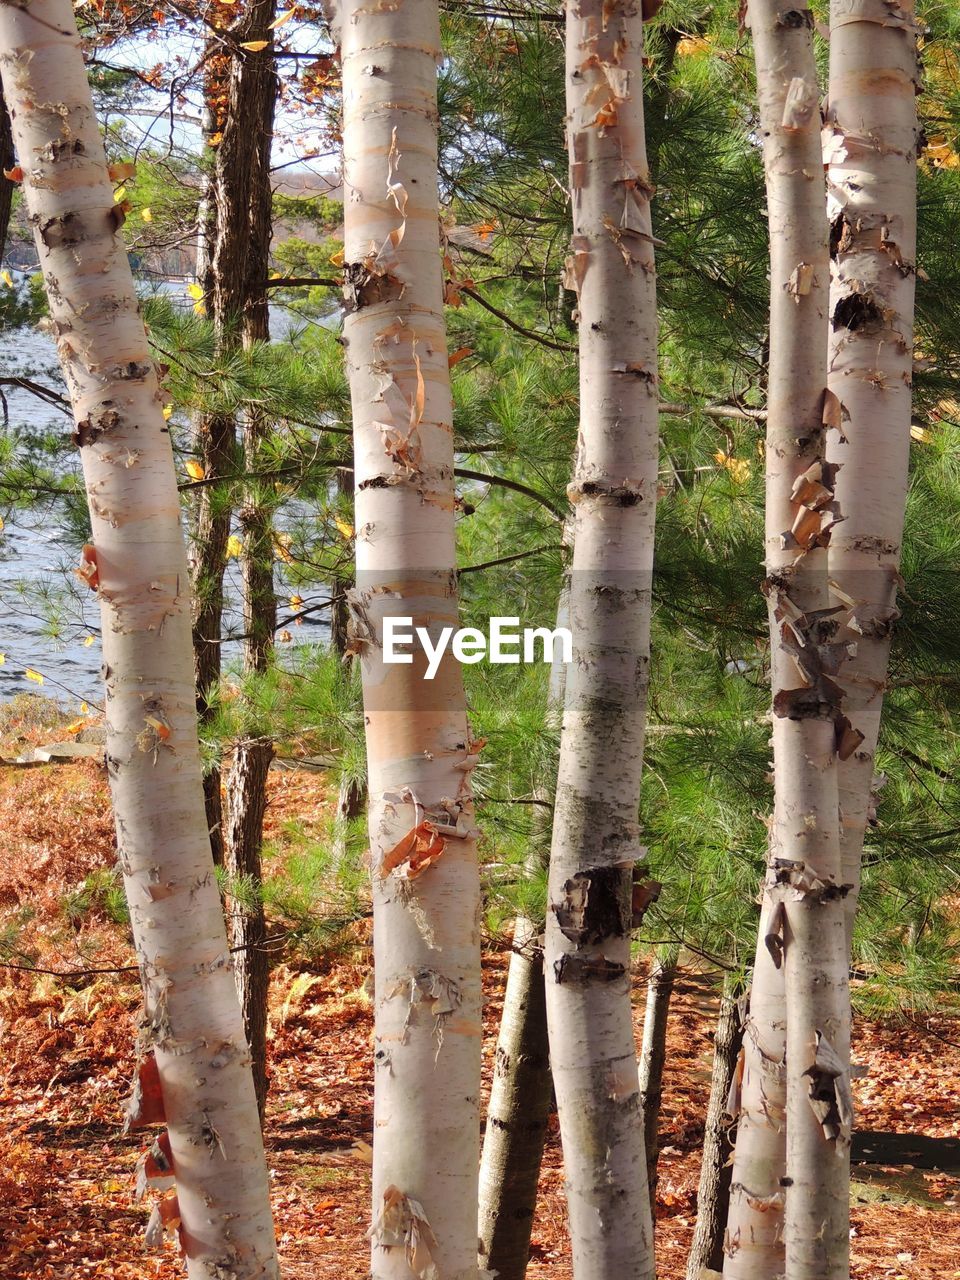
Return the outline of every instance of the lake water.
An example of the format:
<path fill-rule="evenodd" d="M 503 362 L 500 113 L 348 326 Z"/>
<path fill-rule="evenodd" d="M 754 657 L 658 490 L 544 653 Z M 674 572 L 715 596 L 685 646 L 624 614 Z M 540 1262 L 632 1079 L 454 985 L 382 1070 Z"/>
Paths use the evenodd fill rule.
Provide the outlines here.
<path fill-rule="evenodd" d="M 5 522 L 0 544 L 0 702 L 20 692 L 44 693 L 62 702 L 72 712 L 84 701 L 93 709 L 103 700 L 100 674 L 99 609 L 96 599 L 72 572 L 78 562 L 75 538 L 66 540 L 63 519 L 54 504 L 35 511 L 9 512 L 0 497 L 0 510 Z M 36 329 L 0 330 L 0 377 L 26 376 L 65 395 L 53 341 Z M 0 385 L 7 403 L 7 434 L 52 427 L 68 436 L 73 430 L 72 418 L 25 390 Z M 225 630 L 240 634 L 242 605 L 237 560 L 228 564 Z M 325 640 L 329 632 L 323 613 L 297 631 L 297 640 Z M 291 593 L 278 567 L 277 591 L 281 601 Z M 275 337 L 288 327 L 289 319 L 281 311 L 274 322 Z M 223 650 L 226 661 L 238 656 L 240 646 L 226 642 Z M 326 595 L 325 589 L 302 593 L 307 604 Z M 72 450 L 66 465 L 78 471 L 80 462 Z M 172 284 L 167 291 L 183 296 L 183 285 Z M 27 675 L 28 670 L 43 676 L 43 686 Z M 303 512 L 291 512 L 292 520 Z"/>

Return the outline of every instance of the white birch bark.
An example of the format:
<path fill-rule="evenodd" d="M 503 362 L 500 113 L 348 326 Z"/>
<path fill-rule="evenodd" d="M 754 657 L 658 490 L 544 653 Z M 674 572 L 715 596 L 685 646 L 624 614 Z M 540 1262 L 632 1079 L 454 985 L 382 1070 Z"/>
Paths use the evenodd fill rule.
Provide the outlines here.
<path fill-rule="evenodd" d="M 770 614 L 775 800 L 750 1010 L 745 1031 L 739 1121 L 726 1240 L 725 1277 L 834 1276 L 846 1270 L 849 1120 L 833 1138 L 810 1088 L 825 1089 L 817 1063 L 819 1043 L 848 1054 L 849 1014 L 839 847 L 837 744 L 843 737 L 842 690 L 835 678 L 848 653 L 835 639 L 837 624 L 828 586 L 825 549 L 836 515 L 832 473 L 825 458 L 825 424 L 832 410 L 826 391 L 826 314 L 829 273 L 825 195 L 819 153 L 819 97 L 812 41 L 813 13 L 778 0 L 751 0 L 748 11 L 754 44 L 765 167 L 771 262 L 770 351 L 768 394 L 766 537 L 767 594 Z M 836 1088 L 849 1093 L 847 1073 Z"/>
<path fill-rule="evenodd" d="M 875 758 L 896 602 L 907 483 L 912 386 L 916 237 L 917 87 L 919 79 L 913 2 L 886 3 L 882 0 L 835 0 L 831 13 L 829 105 L 824 133 L 833 270 L 830 304 L 830 386 L 844 408 L 828 444 L 829 460 L 839 466 L 835 492 L 844 522 L 835 530 L 829 549 L 830 573 L 848 607 L 845 633 L 857 646 L 857 655 L 844 669 L 845 710 L 862 741 L 840 770 L 842 878 L 855 887 L 848 897 L 848 935 L 852 924 L 860 878 L 860 855 L 871 808 Z"/>
<path fill-rule="evenodd" d="M 416 645 L 411 665 L 386 665 L 382 659 L 383 616 L 411 617 L 435 637 L 441 626 L 457 627 L 452 416 L 439 233 L 436 75 L 440 48 L 438 0 L 348 0 L 339 7 L 344 96 L 345 346 L 353 409 L 358 573 L 349 650 L 361 656 L 368 760 L 375 961 L 375 1070 L 372 1267 L 376 1280 L 438 1275 L 444 1280 L 477 1278 L 477 1189 L 479 1144 L 480 1028 L 479 884 L 470 780 L 478 747 L 470 738 L 460 668 L 449 653 L 433 681 L 424 680 L 424 652 Z"/>
<path fill-rule="evenodd" d="M 83 574 L 100 596 L 106 702 L 108 769 L 116 819 L 118 846 L 145 995 L 141 1048 L 156 1060 L 163 1102 L 148 1119 L 166 1119 L 179 1204 L 166 1206 L 166 1220 L 178 1220 L 192 1280 L 273 1280 L 278 1274 L 266 1170 L 250 1068 L 206 829 L 196 728 L 187 569 L 173 459 L 154 367 L 147 346 L 125 248 L 117 232 L 124 214 L 114 199 L 69 0 L 31 0 L 26 5 L 0 3 L 0 72 L 11 113 L 29 220 L 33 226 L 60 358 L 73 405 L 94 540 L 84 551 Z"/>
<path fill-rule="evenodd" d="M 658 459 L 657 337 L 655 278 L 642 102 L 643 18 L 638 0 L 571 0 L 567 9 L 567 113 L 574 233 L 567 282 L 579 296 L 581 424 L 574 478 L 568 492 L 576 514 L 570 604 L 575 657 L 567 676 L 552 850 L 545 958 L 550 1052 L 560 1118 L 576 1280 L 644 1280 L 655 1272 L 629 980 L 633 872 L 640 855 L 638 813 L 649 658 L 650 598 Z"/>

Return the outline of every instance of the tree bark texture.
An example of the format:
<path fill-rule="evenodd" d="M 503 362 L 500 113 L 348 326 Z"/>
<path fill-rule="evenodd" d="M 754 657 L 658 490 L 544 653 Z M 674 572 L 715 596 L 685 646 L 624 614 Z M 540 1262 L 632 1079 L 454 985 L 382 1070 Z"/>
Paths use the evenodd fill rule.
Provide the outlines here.
<path fill-rule="evenodd" d="M 888 5 L 879 0 L 835 0 L 831 13 L 829 105 L 824 133 L 832 259 L 829 385 L 843 408 L 828 438 L 828 455 L 837 470 L 836 497 L 843 520 L 832 536 L 829 551 L 830 573 L 844 607 L 842 636 L 857 646 L 855 656 L 844 666 L 845 710 L 861 742 L 840 767 L 841 849 L 844 881 L 854 886 L 847 898 L 849 942 L 860 879 L 860 858 L 875 785 L 874 766 L 896 604 L 907 482 L 912 390 L 914 297 L 916 274 L 916 171 L 918 140 L 916 96 L 918 90 L 917 29 L 912 1 Z"/>
<path fill-rule="evenodd" d="M 550 1107 L 553 1096 L 546 1012 L 542 936 L 538 924 L 519 914 L 514 923 L 513 943 L 496 1050 L 494 1072 L 481 1157 L 479 1215 L 480 1261 L 501 1280 L 523 1280 L 527 1265 Z M 527 870 L 530 875 L 545 869 L 549 858 L 550 809 L 538 807 L 532 826 Z M 566 665 L 557 658 L 551 669 L 546 708 L 547 720 L 555 726 L 561 716 L 566 682 Z M 558 602 L 557 627 L 569 626 L 569 575 L 565 575 Z M 572 539 L 572 523 L 568 520 L 564 527 L 563 543 L 568 549 Z M 545 786 L 536 797 L 547 802 L 551 794 Z"/>
<path fill-rule="evenodd" d="M 266 285 L 272 232 L 271 148 L 278 84 L 271 46 L 257 53 L 241 50 L 230 60 L 224 128 L 218 156 L 217 221 L 222 228 L 246 225 L 245 273 L 242 294 L 228 296 L 221 280 L 222 263 L 217 260 L 226 235 L 215 237 L 211 276 L 215 296 L 219 289 L 222 300 L 214 304 L 221 316 L 239 305 L 239 338 L 244 347 L 269 341 L 269 311 Z M 253 1062 L 254 1080 L 262 1119 L 267 1095 L 266 1038 L 269 960 L 262 892 L 262 841 L 268 771 L 275 750 L 269 737 L 244 737 L 235 743 L 232 768 L 227 785 L 227 822 L 224 855 L 228 872 L 247 881 L 254 890 L 244 908 L 233 912 L 231 928 L 238 985 Z M 239 512 L 243 549 L 241 555 L 244 628 L 244 666 L 247 672 L 265 673 L 271 662 L 277 619 L 272 504 L 255 482 L 243 496 Z M 243 468 L 248 474 L 259 470 L 261 443 L 270 425 L 258 408 L 249 408 L 242 415 Z M 269 41 L 277 0 L 262 0 L 249 12 L 250 31 L 262 32 Z M 238 169 L 244 186 L 236 186 Z M 252 145 L 241 133 L 252 134 Z"/>
<path fill-rule="evenodd" d="M 770 343 L 768 384 L 766 556 L 771 655 L 775 800 L 747 1035 L 724 1274 L 730 1277 L 812 1276 L 819 1267 L 822 1280 L 847 1267 L 849 1116 L 837 1131 L 822 1124 L 813 1090 L 822 1088 L 820 1062 L 829 1050 L 837 1061 L 849 1057 L 849 1013 L 839 849 L 837 754 L 848 743 L 838 673 L 850 653 L 837 638 L 836 608 L 829 592 L 825 549 L 837 519 L 834 472 L 826 460 L 825 427 L 837 410 L 827 389 L 826 326 L 829 268 L 825 198 L 819 154 L 819 98 L 812 40 L 813 14 L 777 0 L 751 0 L 748 11 L 754 43 L 767 192 L 771 264 Z M 836 1088 L 850 1094 L 847 1068 Z"/>
<path fill-rule="evenodd" d="M 15 185 L 11 180 L 3 176 L 2 170 L 12 170 L 15 162 L 10 120 L 5 99 L 0 92 L 0 258 L 5 250 L 12 208 L 12 203 Z"/>
<path fill-rule="evenodd" d="M 666 1058 L 666 1039 L 671 1001 L 676 975 L 676 955 L 666 961 L 654 960 L 647 981 L 647 993 L 639 1069 L 640 1095 L 644 1124 L 644 1139 L 651 1217 L 655 1216 L 657 1173 L 659 1153 L 659 1125 L 662 1097 L 663 1074 Z"/>
<path fill-rule="evenodd" d="M 276 14 L 276 0 L 251 0 L 231 27 L 233 52 L 227 60 L 211 49 L 206 90 L 217 99 L 207 106 L 215 112 L 222 109 L 213 171 L 201 205 L 206 252 L 198 257 L 198 270 L 203 267 L 206 310 L 215 328 L 218 352 L 225 355 L 242 344 L 269 339 L 268 297 L 266 288 L 271 232 L 270 158 L 277 87 L 270 25 Z M 206 714 L 210 695 L 220 678 L 224 598 L 223 583 L 233 508 L 233 486 L 228 482 L 199 489 L 192 567 L 195 592 L 194 637 L 198 702 L 201 718 Z M 258 437 L 255 422 L 247 424 L 242 447 L 238 445 L 236 421 L 232 414 L 214 414 L 197 424 L 197 445 L 207 479 L 234 476 L 251 455 L 251 435 Z M 223 853 L 220 769 L 213 769 L 206 780 L 206 800 L 214 850 Z M 270 618 L 255 612 L 255 626 L 262 635 Z M 243 42 L 268 41 L 263 50 L 243 49 Z M 259 518 L 245 511 L 256 542 Z M 251 584 L 245 580 L 245 594 L 249 600 Z M 269 552 L 272 593 L 272 546 Z"/>
<path fill-rule="evenodd" d="M 438 221 L 436 75 L 441 49 L 437 0 L 402 0 L 388 5 L 349 0 L 339 7 L 343 71 L 346 359 L 353 408 L 357 575 L 349 649 L 361 658 L 367 748 L 375 958 L 375 1067 L 372 1270 L 375 1280 L 407 1280 L 434 1265 L 444 1280 L 476 1280 L 480 1049 L 479 881 L 470 776 L 480 748 L 470 738 L 461 672 L 452 655 L 427 682 L 423 650 L 415 645 L 410 665 L 382 662 L 383 617 L 402 616 L 431 631 L 457 624 L 452 414 Z"/>
<path fill-rule="evenodd" d="M 116 819 L 118 847 L 144 989 L 139 1083 L 130 1111 L 131 1123 L 166 1122 L 177 1186 L 180 1233 L 191 1280 L 261 1280 L 278 1275 L 266 1169 L 246 1045 L 205 827 L 191 657 L 188 581 L 174 464 L 156 374 L 145 337 L 125 247 L 117 233 L 124 215 L 114 199 L 71 8 L 67 0 L 34 0 L 26 5 L 0 4 L 0 68 L 24 180 L 23 189 L 44 276 L 58 350 L 74 410 L 93 533 L 83 557 L 82 574 L 98 591 L 101 606 L 107 730 L 107 763 Z M 162 1102 L 147 1087 L 155 1063 Z M 154 1236 L 163 1230 L 157 1213 Z"/>
<path fill-rule="evenodd" d="M 536 925 L 524 917 L 516 918 L 514 932 L 481 1159 L 479 1228 L 481 1264 L 503 1280 L 523 1280 L 527 1265 L 541 1163 L 552 1094 L 549 1064 L 542 944 Z"/>
<path fill-rule="evenodd" d="M 721 1274 L 724 1262 L 724 1237 L 728 1214 L 732 1176 L 731 1124 L 736 1106 L 734 1099 L 741 1086 L 740 1076 L 743 1030 L 739 1002 L 727 993 L 722 996 L 715 1035 L 711 1086 L 704 1133 L 701 1169 L 697 1199 L 697 1217 L 685 1280 L 712 1280 L 708 1273 Z"/>
<path fill-rule="evenodd" d="M 261 848 L 267 797 L 267 777 L 275 749 L 271 739 L 244 738 L 237 742 L 227 787 L 226 866 L 232 876 L 244 879 L 251 889 L 248 899 L 242 894 L 231 903 L 229 917 L 234 968 L 247 1040 L 252 1059 L 254 1084 L 261 1121 L 264 1115 L 267 1093 L 267 1003 L 269 984 L 269 961 L 265 915 L 263 906 Z"/>
<path fill-rule="evenodd" d="M 576 0 L 567 7 L 567 105 L 573 238 L 566 282 L 579 293 L 580 437 L 570 497 L 575 519 L 570 611 L 575 654 L 567 675 L 551 858 L 545 956 L 550 1055 L 561 1126 L 575 1280 L 643 1280 L 654 1275 L 652 1232 L 629 983 L 633 880 L 640 849 L 638 812 L 649 660 L 650 601 L 658 458 L 657 339 L 654 266 L 642 105 L 643 17 L 636 1 Z"/>

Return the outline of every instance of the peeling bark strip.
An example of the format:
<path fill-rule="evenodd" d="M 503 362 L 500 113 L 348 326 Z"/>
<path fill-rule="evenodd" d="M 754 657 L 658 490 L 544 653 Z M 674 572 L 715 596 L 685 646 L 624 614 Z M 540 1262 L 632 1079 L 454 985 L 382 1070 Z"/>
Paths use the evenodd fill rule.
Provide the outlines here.
<path fill-rule="evenodd" d="M 633 903 L 632 868 L 639 854 L 637 816 L 644 741 L 658 441 L 655 274 L 642 103 L 643 34 L 638 0 L 571 0 L 567 7 L 567 113 L 573 236 L 565 286 L 577 290 L 580 321 L 580 442 L 569 498 L 573 509 L 574 546 L 570 617 L 575 653 L 567 678 L 553 837 L 546 939 L 547 999 L 550 1048 L 564 1150 L 574 1269 L 577 1280 L 653 1277 L 652 1231 L 628 984 Z"/>
<path fill-rule="evenodd" d="M 369 778 L 376 990 L 372 1269 L 377 1280 L 435 1274 L 446 1280 L 464 1280 L 477 1275 L 477 1190 L 479 1147 L 480 1025 L 479 885 L 470 777 L 480 745 L 470 740 L 460 666 L 448 655 L 431 681 L 425 681 L 422 653 L 410 666 L 383 663 L 383 617 L 404 615 L 423 628 L 457 627 L 452 418 L 438 214 L 436 77 L 440 46 L 437 0 L 347 0 L 336 8 L 343 61 L 345 263 L 345 348 L 353 411 L 358 577 L 351 596 L 352 632 L 349 648 L 361 660 Z M 423 1250 L 427 1220 L 432 1236 Z"/>
<path fill-rule="evenodd" d="M 829 591 L 826 554 L 846 514 L 837 495 L 838 467 L 826 458 L 825 425 L 842 421 L 842 409 L 826 389 L 829 238 L 819 141 L 818 91 L 810 11 L 775 0 L 748 0 L 748 16 L 754 44 L 770 226 L 771 288 L 767 424 L 766 553 L 773 706 L 774 808 L 738 1100 L 739 1118 L 725 1246 L 724 1276 L 729 1280 L 814 1279 L 805 1268 L 803 1234 L 819 1241 L 829 1261 L 816 1280 L 846 1275 L 846 1166 L 842 1160 L 825 1160 L 825 1137 L 809 1105 L 807 1075 L 819 1029 L 827 1025 L 839 1044 L 848 1041 L 848 1000 L 841 894 L 824 890 L 840 885 L 837 750 L 847 744 L 843 668 L 856 648 L 839 636 L 841 608 Z"/>
<path fill-rule="evenodd" d="M 46 284 L 59 352 L 78 424 L 109 421 L 109 429 L 80 448 L 90 509 L 101 610 L 107 717 L 107 756 L 119 851 L 145 994 L 141 1049 L 156 1062 L 178 1189 L 158 1206 L 152 1238 L 177 1225 L 192 1280 L 267 1280 L 278 1275 L 264 1156 L 249 1064 L 207 836 L 196 731 L 187 575 L 173 457 L 125 250 L 116 233 L 113 194 L 69 0 L 33 0 L 25 6 L 0 3 L 0 71 L 23 175 L 23 190 Z"/>

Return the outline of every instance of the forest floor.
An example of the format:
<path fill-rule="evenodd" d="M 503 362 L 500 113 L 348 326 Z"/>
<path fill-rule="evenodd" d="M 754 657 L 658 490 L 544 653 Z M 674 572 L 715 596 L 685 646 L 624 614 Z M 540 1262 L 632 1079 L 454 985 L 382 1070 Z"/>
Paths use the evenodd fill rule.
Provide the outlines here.
<path fill-rule="evenodd" d="M 159 1256 L 145 1254 L 142 1239 L 150 1205 L 133 1199 L 134 1167 L 144 1139 L 121 1132 L 120 1108 L 128 1093 L 138 998 L 136 972 L 91 973 L 71 980 L 7 967 L 0 970 L 0 1271 L 5 1280 L 170 1280 L 182 1274 L 172 1243 Z M 271 1087 L 266 1139 L 285 1280 L 345 1280 L 367 1276 L 370 1175 L 372 1010 L 364 989 L 369 957 L 360 933 L 353 948 L 322 965 L 280 965 L 274 970 L 271 1005 Z M 858 1280 L 935 1280 L 960 1276 L 960 1028 L 944 1018 L 906 1022 L 857 1021 L 854 1057 L 870 1070 L 856 1085 L 860 1137 L 853 1189 L 852 1275 Z M 114 865 L 114 841 L 103 772 L 94 762 L 0 771 L 0 940 L 11 926 L 19 929 L 18 945 L 42 968 L 65 970 L 130 965 L 126 931 L 83 886 Z M 681 1280 L 695 1217 L 700 1145 L 709 1084 L 712 1022 L 717 1007 L 699 975 L 689 974 L 680 982 L 670 1020 L 657 1211 L 658 1276 Z M 556 1116 L 551 1121 L 533 1241 L 529 1280 L 566 1280 L 570 1273 Z M 329 801 L 322 777 L 298 772 L 272 773 L 268 834 L 275 838 L 295 822 L 300 835 L 329 821 Z M 506 969 L 506 955 L 490 949 L 485 956 L 487 1084 Z M 644 991 L 640 972 L 635 991 L 638 1043 Z"/>

